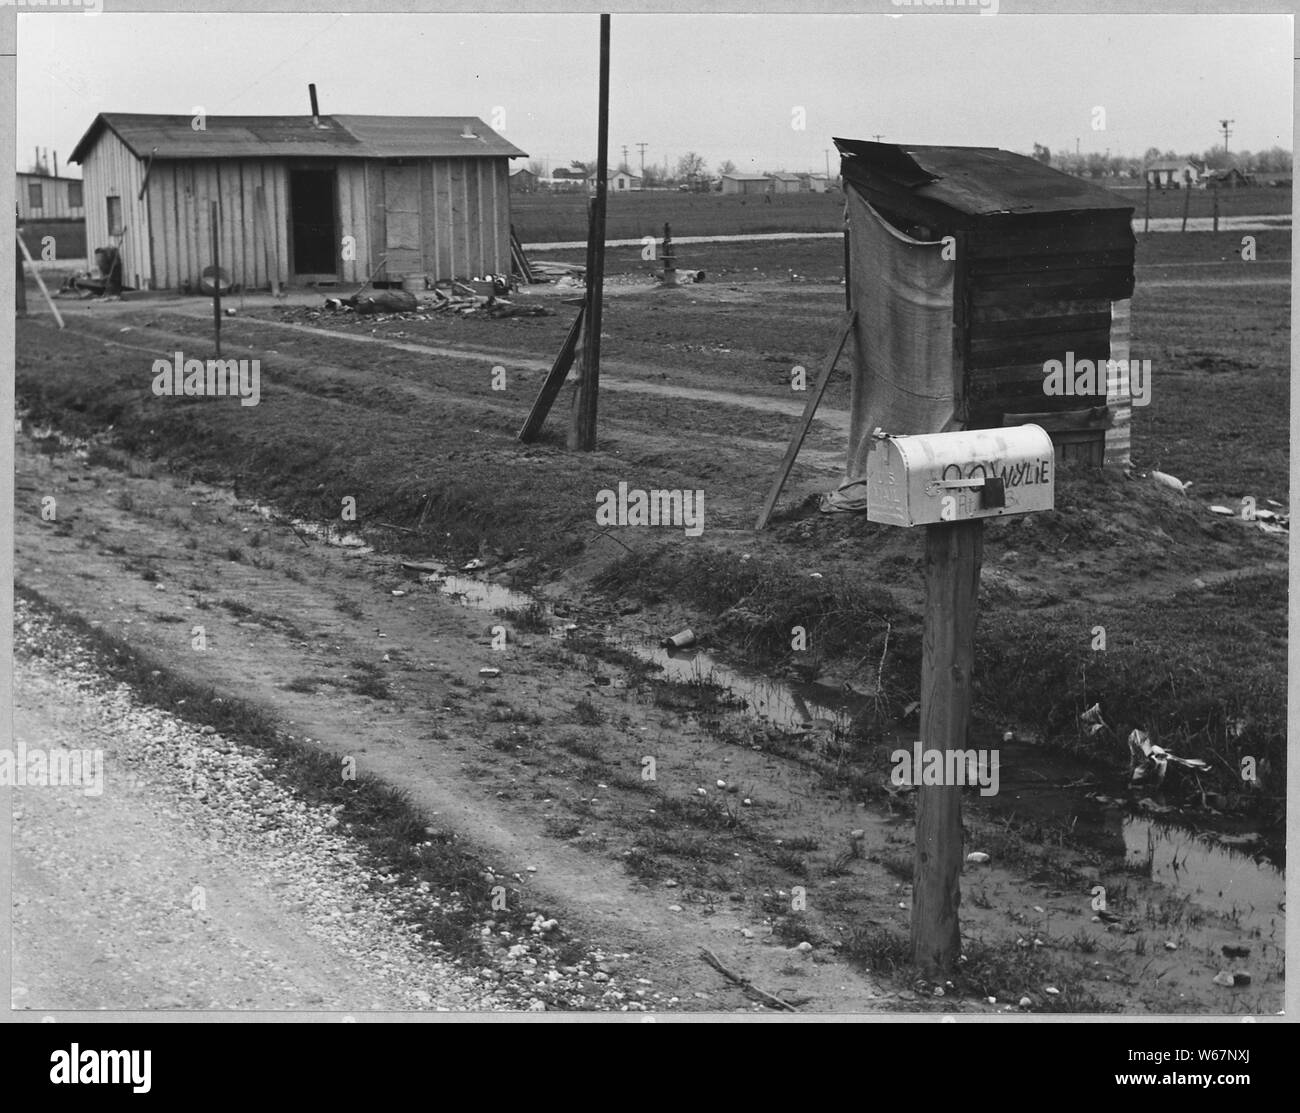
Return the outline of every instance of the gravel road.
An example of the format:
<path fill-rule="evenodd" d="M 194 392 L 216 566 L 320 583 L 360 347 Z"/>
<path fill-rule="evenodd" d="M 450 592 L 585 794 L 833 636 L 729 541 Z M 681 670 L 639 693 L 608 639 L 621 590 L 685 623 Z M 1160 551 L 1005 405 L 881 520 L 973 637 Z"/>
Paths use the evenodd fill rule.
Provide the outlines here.
<path fill-rule="evenodd" d="M 485 984 L 496 976 L 437 959 L 366 885 L 375 876 L 355 863 L 355 849 L 328 810 L 305 805 L 261 773 L 262 753 L 232 744 L 156 709 L 138 706 L 126 687 L 99 684 L 90 659 L 52 662 L 37 656 L 50 631 L 39 617 L 28 617 L 16 628 L 15 749 L 103 749 L 103 792 L 94 796 L 82 786 L 22 786 L 14 789 L 13 900 L 13 1007 L 37 1010 L 411 1010 L 492 1010 L 528 1008 Z"/>

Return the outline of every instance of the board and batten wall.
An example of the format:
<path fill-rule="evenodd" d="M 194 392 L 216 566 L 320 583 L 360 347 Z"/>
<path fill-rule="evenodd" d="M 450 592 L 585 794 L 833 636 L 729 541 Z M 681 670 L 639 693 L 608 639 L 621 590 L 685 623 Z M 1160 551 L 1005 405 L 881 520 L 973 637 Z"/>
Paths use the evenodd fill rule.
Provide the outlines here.
<path fill-rule="evenodd" d="M 510 273 L 510 209 L 507 158 L 418 159 L 419 242 L 419 270 L 433 281 L 494 273 Z M 407 268 L 416 264 L 402 236 L 390 236 L 388 187 L 401 192 L 392 198 L 395 213 L 394 230 L 407 219 L 411 199 L 395 170 L 404 169 L 391 162 L 375 161 L 368 163 L 366 179 L 371 199 L 371 242 L 378 245 L 374 261 L 392 245 Z M 391 279 L 403 276 L 391 268 L 386 272 Z"/>
<path fill-rule="evenodd" d="M 140 289 L 151 288 L 153 272 L 150 255 L 149 226 L 146 203 L 139 196 L 144 166 L 111 130 L 105 129 L 83 163 L 83 200 L 85 204 L 87 267 L 94 270 L 94 249 L 116 244 L 122 257 L 122 275 L 124 284 Z M 108 197 L 119 197 L 121 201 L 121 220 L 126 233 L 119 240 L 109 234 L 107 201 Z"/>
<path fill-rule="evenodd" d="M 85 215 L 84 199 L 84 183 L 76 183 L 74 179 L 58 178 L 42 175 L 18 173 L 16 187 L 17 214 L 20 221 L 83 220 Z M 83 184 L 83 205 L 73 206 L 69 200 L 69 184 Z M 33 208 L 30 199 L 30 189 L 34 184 L 40 187 L 41 205 Z"/>
<path fill-rule="evenodd" d="M 211 263 L 211 202 L 220 203 L 220 263 L 233 282 L 251 290 L 268 288 L 272 270 L 282 285 L 291 283 L 289 172 L 295 168 L 336 170 L 340 282 L 360 284 L 377 268 L 390 243 L 385 195 L 386 160 L 310 160 L 258 159 L 154 160 L 143 200 L 138 198 L 146 167 L 111 131 L 106 129 L 84 163 L 88 264 L 93 266 L 93 248 L 114 242 L 108 230 L 107 196 L 120 197 L 126 233 L 120 244 L 126 283 L 141 289 L 197 289 L 202 271 Z M 433 280 L 510 272 L 508 158 L 406 159 L 418 171 L 419 237 L 418 271 Z M 256 188 L 263 190 L 271 258 L 270 269 L 255 209 Z M 409 219 L 412 194 L 404 190 L 401 218 Z M 353 236 L 356 249 L 344 258 L 343 236 Z M 408 268 L 417 264 L 412 252 L 405 254 Z"/>
<path fill-rule="evenodd" d="M 340 281 L 360 283 L 364 278 L 371 244 L 366 219 L 366 181 L 362 162 L 349 160 L 321 163 L 263 159 L 156 161 L 150 175 L 147 195 L 152 230 L 155 289 L 197 288 L 203 270 L 211 264 L 211 202 L 219 202 L 220 231 L 219 238 L 220 265 L 233 282 L 249 290 L 270 287 L 272 272 L 282 286 L 291 282 L 289 169 L 335 169 L 339 224 L 338 260 Z M 264 231 L 256 213 L 256 198 L 259 187 L 264 198 L 266 227 Z M 343 235 L 355 236 L 355 252 L 344 258 Z"/>

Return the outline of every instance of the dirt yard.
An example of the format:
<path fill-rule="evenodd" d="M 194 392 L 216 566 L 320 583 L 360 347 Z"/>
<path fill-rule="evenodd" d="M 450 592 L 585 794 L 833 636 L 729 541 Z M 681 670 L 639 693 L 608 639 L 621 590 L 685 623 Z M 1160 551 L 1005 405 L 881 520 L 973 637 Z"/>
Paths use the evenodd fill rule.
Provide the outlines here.
<path fill-rule="evenodd" d="M 833 381 L 771 526 L 755 535 L 752 523 L 804 400 L 788 386 L 793 367 L 815 368 L 843 301 L 837 240 L 691 246 L 705 283 L 659 290 L 636 250 L 612 251 L 604 321 L 599 451 L 578 456 L 563 449 L 571 387 L 560 396 L 540 445 L 514 439 L 575 312 L 572 288 L 538 287 L 519 297 L 554 313 L 499 321 L 416 314 L 378 321 L 250 296 L 223 323 L 223 355 L 261 360 L 261 402 L 155 397 L 153 360 L 212 355 L 210 302 L 161 296 L 111 305 L 64 304 L 66 331 L 39 311 L 19 324 L 16 578 L 25 609 L 85 638 L 103 675 L 130 683 L 141 701 L 270 751 L 354 758 L 368 785 L 400 789 L 402 824 L 374 835 L 365 806 L 284 760 L 266 775 L 309 797 L 325 794 L 398 887 L 456 890 L 466 911 L 428 934 L 465 964 L 511 970 L 511 944 L 539 908 L 560 922 L 554 946 L 536 956 L 558 974 L 500 1007 L 702 1009 L 780 1007 L 722 975 L 701 953 L 800 1011 L 1050 1011 L 1266 1013 L 1281 1006 L 1288 534 L 1208 506 L 1288 508 L 1289 232 L 1259 232 L 1257 261 L 1241 261 L 1239 236 L 1163 235 L 1140 240 L 1132 355 L 1154 362 L 1152 404 L 1135 411 L 1132 477 L 1062 468 L 1054 514 L 992 523 L 985 534 L 972 747 L 1002 747 L 1002 791 L 965 798 L 966 850 L 990 855 L 963 868 L 963 964 L 948 986 L 915 981 L 906 968 L 914 800 L 889 784 L 889 753 L 914 739 L 920 655 L 920 536 L 815 508 L 837 479 L 847 433 L 847 375 Z M 597 493 L 619 486 L 704 491 L 704 532 L 598 525 Z M 1200 786 L 1175 781 L 1161 797 L 1125 792 L 1129 727 L 1213 767 Z M 709 655 L 653 653 L 656 641 L 689 625 Z M 457 841 L 458 857 L 430 864 L 414 852 L 433 829 Z M 1121 737 L 1088 736 L 1079 715 L 1095 702 Z M 1250 985 L 1215 985 L 1223 970 L 1250 969 Z M 1242 757 L 1256 758 L 1261 776 L 1247 785 L 1236 774 Z M 1180 493 L 1149 477 L 1156 468 L 1192 484 Z M 792 627 L 808 630 L 809 650 L 791 651 Z"/>

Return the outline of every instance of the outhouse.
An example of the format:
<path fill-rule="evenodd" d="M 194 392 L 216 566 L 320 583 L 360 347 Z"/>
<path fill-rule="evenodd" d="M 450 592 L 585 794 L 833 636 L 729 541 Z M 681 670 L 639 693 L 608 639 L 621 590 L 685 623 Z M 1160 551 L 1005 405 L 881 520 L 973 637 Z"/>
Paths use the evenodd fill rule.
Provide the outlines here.
<path fill-rule="evenodd" d="M 1057 460 L 1121 467 L 1128 465 L 1131 399 L 1128 376 L 1130 300 L 1134 282 L 1133 208 L 1112 193 L 1023 155 L 987 147 L 913 146 L 836 138 L 846 196 L 846 277 L 849 305 L 856 313 L 847 482 L 864 479 L 872 431 L 911 435 L 1033 424 L 1047 431 Z M 1048 374 L 1057 360 L 1063 373 Z"/>

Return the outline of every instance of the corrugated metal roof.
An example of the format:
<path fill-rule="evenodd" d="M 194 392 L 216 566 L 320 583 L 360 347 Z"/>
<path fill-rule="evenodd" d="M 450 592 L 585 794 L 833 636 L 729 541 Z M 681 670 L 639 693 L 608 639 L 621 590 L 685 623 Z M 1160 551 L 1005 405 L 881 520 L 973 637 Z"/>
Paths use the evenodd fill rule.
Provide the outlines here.
<path fill-rule="evenodd" d="M 191 116 L 117 113 L 100 113 L 72 153 L 70 161 L 82 163 L 105 129 L 113 131 L 138 158 L 181 159 L 297 157 L 359 158 L 446 157 L 523 157 L 526 153 L 509 143 L 476 117 L 321 116 L 318 126 L 310 116 L 206 117 L 204 130 L 193 130 Z M 467 130 L 473 134 L 469 139 L 461 134 Z"/>
<path fill-rule="evenodd" d="M 911 194 L 968 215 L 1025 214 L 1130 209 L 1134 207 L 1109 191 L 1056 170 L 1032 158 L 995 148 L 885 144 L 834 138 L 846 180 Z"/>
<path fill-rule="evenodd" d="M 724 173 L 720 177 L 733 180 L 742 181 L 768 181 L 770 176 L 762 174 Z"/>

